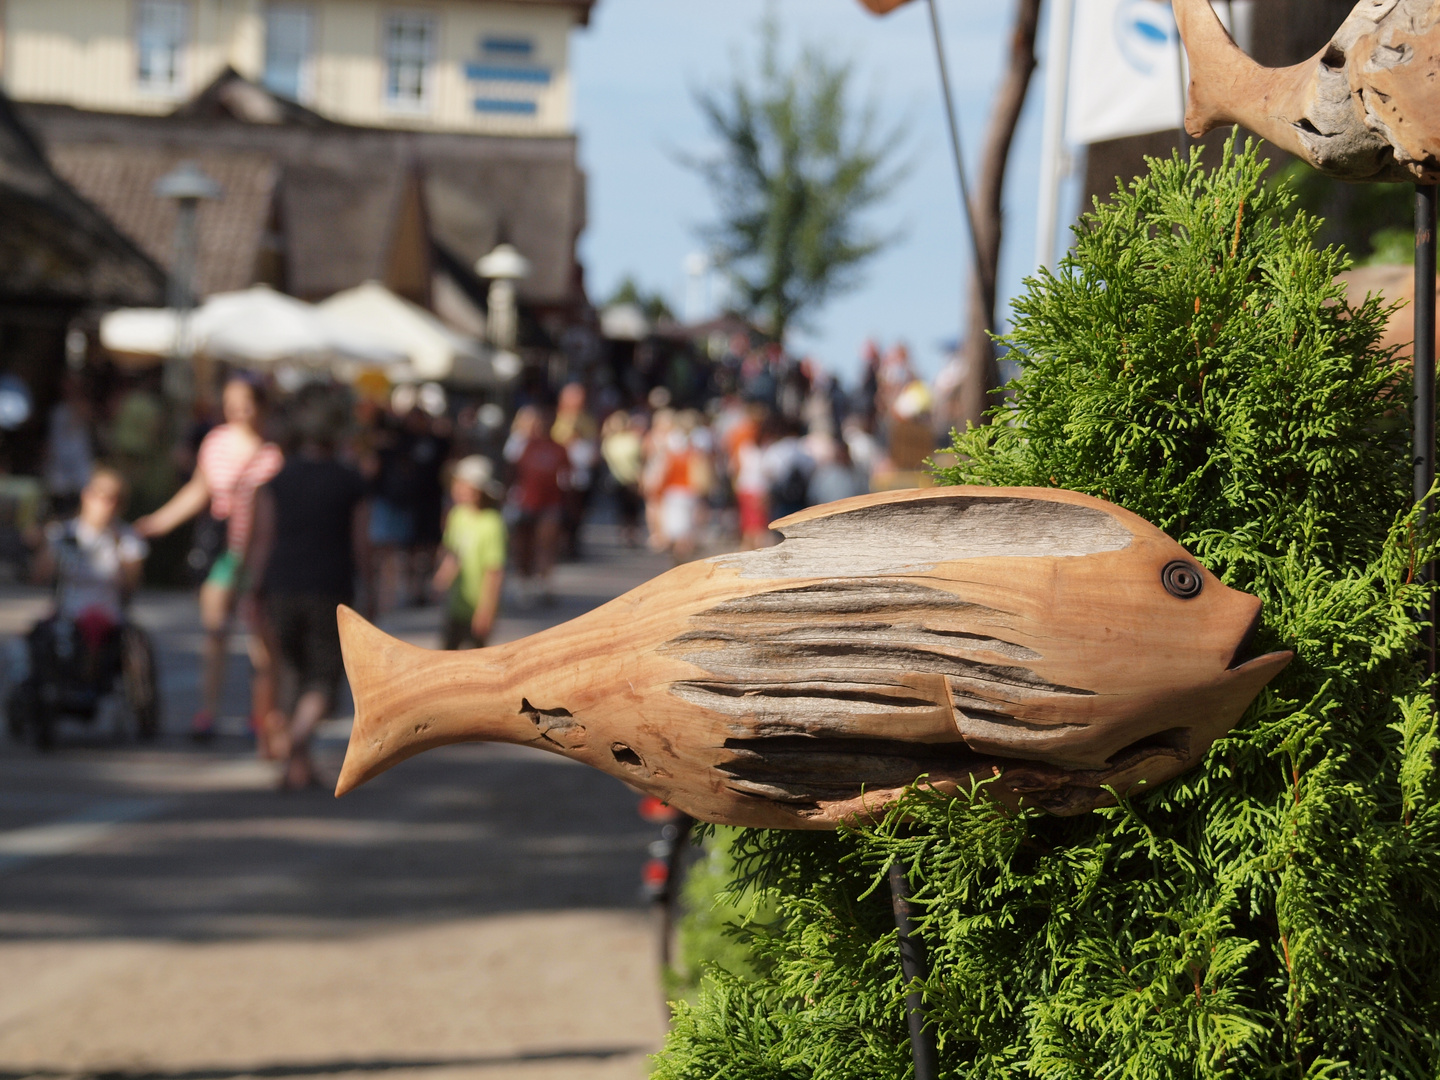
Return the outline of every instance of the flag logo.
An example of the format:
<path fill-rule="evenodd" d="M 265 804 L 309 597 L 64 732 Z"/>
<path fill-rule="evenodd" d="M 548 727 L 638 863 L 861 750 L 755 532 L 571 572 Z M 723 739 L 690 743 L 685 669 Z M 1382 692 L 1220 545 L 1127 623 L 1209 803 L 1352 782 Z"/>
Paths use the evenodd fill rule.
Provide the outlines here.
<path fill-rule="evenodd" d="M 1158 68 L 1173 61 L 1178 43 L 1178 33 L 1170 3 L 1157 3 L 1153 0 L 1122 0 L 1115 10 L 1114 30 L 1117 48 L 1124 60 L 1139 74 L 1148 76 L 1154 74 Z"/>

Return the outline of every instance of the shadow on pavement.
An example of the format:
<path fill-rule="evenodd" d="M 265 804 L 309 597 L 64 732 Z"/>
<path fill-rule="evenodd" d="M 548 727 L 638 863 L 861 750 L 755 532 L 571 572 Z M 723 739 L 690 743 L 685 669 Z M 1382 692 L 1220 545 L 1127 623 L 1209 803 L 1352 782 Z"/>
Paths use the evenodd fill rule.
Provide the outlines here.
<path fill-rule="evenodd" d="M 0 938 L 140 937 L 203 940 L 273 936 L 325 936 L 353 933 L 390 921 L 414 922 L 523 911 L 581 908 L 641 908 L 639 878 L 653 830 L 636 815 L 636 796 L 614 779 L 535 750 L 462 745 L 416 758 L 340 801 L 323 791 L 284 794 L 268 790 L 185 791 L 143 821 L 120 821 L 103 840 L 62 857 L 39 858 L 0 877 Z M 216 771 L 221 780 L 255 774 L 262 764 L 242 761 Z M 86 796 L 116 800 L 124 786 L 104 786 L 90 780 Z M 141 783 L 136 793 L 155 798 L 157 784 Z"/>
<path fill-rule="evenodd" d="M 500 1067 L 528 1063 L 579 1061 L 601 1061 L 648 1052 L 650 1047 L 628 1046 L 521 1052 L 505 1055 L 398 1058 L 375 1060 L 340 1060 L 325 1062 L 285 1063 L 249 1068 L 195 1068 L 171 1071 L 135 1070 L 82 1071 L 59 1069 L 0 1070 L 0 1080 L 137 1080 L 230 1080 L 237 1077 L 272 1078 L 300 1077 L 358 1073 L 380 1073 L 403 1070 Z"/>

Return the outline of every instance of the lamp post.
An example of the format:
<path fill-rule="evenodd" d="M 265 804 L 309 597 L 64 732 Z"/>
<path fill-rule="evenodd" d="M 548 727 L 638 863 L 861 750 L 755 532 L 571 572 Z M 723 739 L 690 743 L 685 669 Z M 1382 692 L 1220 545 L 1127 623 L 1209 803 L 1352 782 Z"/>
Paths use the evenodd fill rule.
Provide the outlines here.
<path fill-rule="evenodd" d="M 182 401 L 192 399 L 197 392 L 205 393 L 208 389 L 192 368 L 192 350 L 189 338 L 189 316 L 195 305 L 195 282 L 198 248 L 197 218 L 200 200 L 217 200 L 223 195 L 219 184 L 203 172 L 195 161 L 185 161 L 159 180 L 153 190 L 157 197 L 174 201 L 176 209 L 173 259 L 167 292 L 167 303 L 178 315 L 174 350 L 166 371 L 166 390 L 171 397 Z"/>
<path fill-rule="evenodd" d="M 496 361 L 507 354 L 513 357 L 517 342 L 518 324 L 515 286 L 517 282 L 529 276 L 532 264 L 510 243 L 500 243 L 489 253 L 478 260 L 475 266 L 478 275 L 490 281 L 487 303 L 487 336 L 494 347 L 501 352 Z"/>

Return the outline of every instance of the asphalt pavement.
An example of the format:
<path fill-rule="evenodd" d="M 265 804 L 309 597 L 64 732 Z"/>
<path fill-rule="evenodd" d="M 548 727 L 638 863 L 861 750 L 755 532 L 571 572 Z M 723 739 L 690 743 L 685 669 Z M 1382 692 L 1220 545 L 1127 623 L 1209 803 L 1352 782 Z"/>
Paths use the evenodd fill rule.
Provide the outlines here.
<path fill-rule="evenodd" d="M 635 793 L 603 775 L 532 749 L 475 745 L 442 749 L 411 760 L 339 801 L 325 792 L 279 793 L 276 766 L 258 760 L 245 731 L 247 662 L 237 637 L 217 741 L 202 749 L 184 735 L 197 699 L 200 634 L 193 596 L 147 592 L 136 601 L 135 616 L 157 641 L 165 706 L 162 738 L 146 746 L 118 738 L 107 727 L 63 726 L 53 752 L 0 742 L 0 1080 L 103 1077 L 107 1080 L 226 1080 L 231 1077 L 391 1077 L 397 1080 L 640 1078 L 664 1032 L 653 923 L 639 889 L 641 868 L 657 831 L 637 818 Z M 555 607 L 504 611 L 495 638 L 508 641 L 580 614 L 662 571 L 664 559 L 622 547 L 603 526 L 589 532 L 588 559 L 559 569 Z M 44 594 L 12 585 L 0 591 L 0 637 L 18 634 L 46 609 Z M 423 646 L 437 644 L 438 610 L 398 611 L 380 621 L 387 630 Z M 317 759 L 334 776 L 349 730 L 347 698 L 323 728 Z"/>

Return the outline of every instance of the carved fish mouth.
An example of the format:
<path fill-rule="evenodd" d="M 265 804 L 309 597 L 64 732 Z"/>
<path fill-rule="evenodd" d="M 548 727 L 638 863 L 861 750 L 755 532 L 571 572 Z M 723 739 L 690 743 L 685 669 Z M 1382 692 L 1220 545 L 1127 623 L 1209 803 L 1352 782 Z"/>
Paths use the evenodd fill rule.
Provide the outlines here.
<path fill-rule="evenodd" d="M 1259 628 L 1263 608 L 1260 604 L 1256 604 L 1255 609 L 1245 630 L 1232 655 L 1230 662 L 1227 666 L 1227 670 L 1233 671 L 1237 670 L 1253 660 L 1261 658 L 1254 650 L 1254 641 Z"/>
<path fill-rule="evenodd" d="M 1255 641 L 1260 625 L 1262 610 L 1261 605 L 1257 604 L 1253 615 L 1232 656 L 1231 661 L 1226 670 L 1232 673 L 1250 672 L 1258 669 L 1285 666 L 1294 655 L 1288 651 L 1278 651 L 1262 654 L 1257 653 L 1255 649 Z"/>

